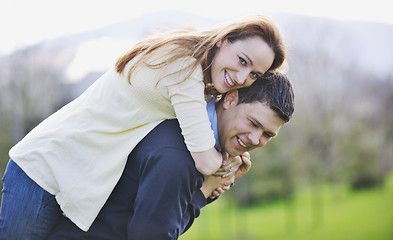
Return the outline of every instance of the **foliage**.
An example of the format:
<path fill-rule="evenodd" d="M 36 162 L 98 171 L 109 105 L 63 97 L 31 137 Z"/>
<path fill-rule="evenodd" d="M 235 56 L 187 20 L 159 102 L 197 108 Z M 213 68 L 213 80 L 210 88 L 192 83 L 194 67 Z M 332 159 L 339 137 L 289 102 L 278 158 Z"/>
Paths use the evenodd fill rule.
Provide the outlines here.
<path fill-rule="evenodd" d="M 259 150 L 255 150 L 251 153 L 252 167 L 249 174 L 238 180 L 233 187 L 233 195 L 239 205 L 244 206 L 252 204 L 256 204 L 262 202 L 268 202 L 285 198 L 290 198 L 295 191 L 294 178 L 294 167 L 293 158 L 287 155 L 289 151 L 280 151 L 280 147 L 282 146 L 282 139 L 286 138 L 285 133 L 279 136 L 265 147 Z"/>
<path fill-rule="evenodd" d="M 242 207 L 282 199 L 292 199 L 297 189 L 306 186 L 316 187 L 325 184 L 347 184 L 355 189 L 383 184 L 386 174 L 393 169 L 393 76 L 370 74 L 352 63 L 342 64 L 324 49 L 332 39 L 326 37 L 332 29 L 320 27 L 314 37 L 317 44 L 301 45 L 291 47 L 288 53 L 289 75 L 295 90 L 295 112 L 291 121 L 282 127 L 278 136 L 261 149 L 252 151 L 252 167 L 250 172 L 236 183 L 228 197 Z M 0 171 L 4 173 L 4 168 L 8 160 L 7 154 L 10 147 L 22 138 L 27 132 L 69 100 L 71 92 L 80 87 L 80 84 L 69 87 L 63 83 L 68 79 L 65 72 L 75 54 L 72 47 L 57 48 L 49 44 L 44 47 L 39 46 L 16 52 L 6 59 L 0 59 L 0 104 Z M 294 28 L 288 28 L 286 34 L 293 37 L 298 34 Z M 344 35 L 336 35 L 335 40 L 340 44 Z"/>
<path fill-rule="evenodd" d="M 8 135 L 6 130 L 2 131 L 1 126 L 0 127 L 0 170 L 0 176 L 2 176 L 5 170 L 6 166 L 8 162 L 9 157 L 8 156 L 8 152 L 11 146 L 12 146 L 12 142 L 10 136 Z M 1 190 L 3 185 L 2 181 L 1 180 L 0 184 Z M 1 199 L 0 197 L 0 201 L 1 203 Z M 1 198 L 1 194 L 0 196 Z"/>
<path fill-rule="evenodd" d="M 393 230 L 391 226 L 393 219 L 393 211 L 391 203 L 393 199 L 393 174 L 391 174 L 388 182 L 382 187 L 354 192 L 342 185 L 330 186 L 318 186 L 317 190 L 310 188 L 305 188 L 297 192 L 291 201 L 281 201 L 244 208 L 237 208 L 230 198 L 223 198 L 202 209 L 201 215 L 196 221 L 189 231 L 184 234 L 180 239 L 184 240 L 203 239 L 213 240 L 217 239 L 229 239 L 258 240 L 269 239 L 282 240 L 286 239 L 295 240 L 325 240 L 367 240 L 371 239 L 386 240 L 393 239 Z M 315 202 L 319 203 L 321 207 L 315 207 Z"/>
<path fill-rule="evenodd" d="M 45 51 L 33 48 L 33 49 L 18 52 L 11 56 L 8 62 L 0 61 L 0 66 L 4 71 L 0 71 L 0 84 L 2 87 L 0 90 L 0 172 L 2 177 L 9 159 L 8 153 L 11 147 L 33 128 L 45 118 L 62 106 L 67 101 L 69 93 L 62 82 L 64 79 L 64 68 L 56 65 L 60 58 L 59 53 L 54 59 L 45 55 Z"/>

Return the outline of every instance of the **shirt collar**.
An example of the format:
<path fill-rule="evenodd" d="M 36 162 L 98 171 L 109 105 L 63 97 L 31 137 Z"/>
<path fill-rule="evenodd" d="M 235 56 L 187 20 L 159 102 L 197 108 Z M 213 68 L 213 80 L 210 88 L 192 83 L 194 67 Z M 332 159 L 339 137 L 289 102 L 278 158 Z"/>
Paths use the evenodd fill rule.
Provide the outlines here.
<path fill-rule="evenodd" d="M 211 123 L 211 127 L 214 133 L 215 141 L 215 148 L 219 151 L 221 151 L 221 147 L 219 143 L 218 133 L 217 124 L 217 116 L 214 102 L 213 100 L 209 100 L 207 103 L 206 109 L 207 109 L 209 119 Z"/>

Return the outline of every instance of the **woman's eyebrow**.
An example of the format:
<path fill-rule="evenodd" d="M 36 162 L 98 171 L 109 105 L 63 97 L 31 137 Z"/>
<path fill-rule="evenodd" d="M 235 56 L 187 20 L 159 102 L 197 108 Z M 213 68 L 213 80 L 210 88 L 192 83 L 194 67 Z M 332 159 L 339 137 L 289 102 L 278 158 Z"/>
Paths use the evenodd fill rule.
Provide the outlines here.
<path fill-rule="evenodd" d="M 241 52 L 247 59 L 250 63 L 251 66 L 253 66 L 253 62 L 249 56 L 243 52 Z M 258 74 L 262 75 L 265 73 L 261 72 L 258 72 Z"/>
<path fill-rule="evenodd" d="M 248 60 L 249 61 L 252 66 L 253 64 L 253 62 L 249 56 L 243 52 L 241 52 Z"/>

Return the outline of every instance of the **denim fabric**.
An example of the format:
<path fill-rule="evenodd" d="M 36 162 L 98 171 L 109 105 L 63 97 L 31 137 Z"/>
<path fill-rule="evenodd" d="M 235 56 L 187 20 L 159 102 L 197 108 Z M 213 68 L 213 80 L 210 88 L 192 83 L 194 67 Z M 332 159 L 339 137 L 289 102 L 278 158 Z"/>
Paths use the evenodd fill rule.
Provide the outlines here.
<path fill-rule="evenodd" d="M 39 186 L 27 176 L 24 172 L 14 161 L 10 160 L 6 169 L 3 179 L 3 184 L 2 199 L 0 213 L 0 240 L 39 240 L 46 239 L 56 224 L 62 213 L 59 206 L 56 201 L 54 196 L 50 194 Z"/>

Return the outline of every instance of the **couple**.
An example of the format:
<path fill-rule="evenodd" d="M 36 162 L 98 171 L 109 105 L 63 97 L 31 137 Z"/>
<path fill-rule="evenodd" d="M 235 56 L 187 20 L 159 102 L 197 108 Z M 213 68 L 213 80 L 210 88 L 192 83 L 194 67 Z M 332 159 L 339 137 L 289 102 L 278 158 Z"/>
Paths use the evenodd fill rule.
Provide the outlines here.
<path fill-rule="evenodd" d="M 128 232 L 128 239 L 157 239 L 176 238 L 189 227 L 206 200 L 223 192 L 233 180 L 234 176 L 222 177 L 210 176 L 218 170 L 217 176 L 231 169 L 238 178 L 248 170 L 250 163 L 246 153 L 242 157 L 234 157 L 264 144 L 277 133 L 281 125 L 289 119 L 293 111 L 292 90 L 284 75 L 275 74 L 271 77 L 264 77 L 280 67 L 285 59 L 285 48 L 279 30 L 272 21 L 262 16 L 253 16 L 203 31 L 182 28 L 150 36 L 137 44 L 80 96 L 43 121 L 10 150 L 10 160 L 3 179 L 3 192 L 0 213 L 0 239 L 45 239 L 52 233 L 52 239 L 59 239 L 62 233 L 65 239 L 125 239 Z M 217 104 L 217 124 L 208 117 L 214 115 L 214 105 L 209 105 L 210 112 L 206 111 L 206 99 L 214 98 L 220 94 L 226 95 Z M 161 121 L 177 118 L 179 125 L 173 126 L 176 121 Z M 222 151 L 217 151 L 214 145 L 218 142 Z M 88 232 L 78 236 L 79 228 Z M 223 160 L 228 152 L 233 157 Z M 70 220 L 77 226 L 66 223 Z"/>
<path fill-rule="evenodd" d="M 211 201 L 210 196 L 216 188 L 230 183 L 248 171 L 251 163 L 244 159 L 242 164 L 238 170 L 224 181 L 221 176 L 208 176 L 204 177 L 196 170 L 194 161 L 186 147 L 177 119 L 164 121 L 146 136 L 129 155 L 126 167 L 118 183 L 88 232 L 82 231 L 66 217 L 62 217 L 49 239 L 176 239 L 191 226 L 195 218 L 199 216 L 201 208 Z M 216 129 L 219 147 L 231 156 L 237 156 L 256 148 L 261 147 L 277 134 L 281 126 L 290 119 L 294 109 L 294 97 L 291 84 L 285 76 L 278 72 L 267 78 L 256 82 L 249 87 L 230 91 L 226 94 L 216 103 L 208 102 L 208 108 L 212 129 Z"/>

